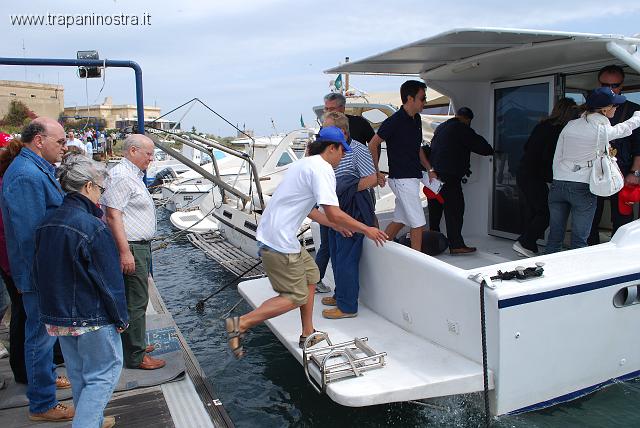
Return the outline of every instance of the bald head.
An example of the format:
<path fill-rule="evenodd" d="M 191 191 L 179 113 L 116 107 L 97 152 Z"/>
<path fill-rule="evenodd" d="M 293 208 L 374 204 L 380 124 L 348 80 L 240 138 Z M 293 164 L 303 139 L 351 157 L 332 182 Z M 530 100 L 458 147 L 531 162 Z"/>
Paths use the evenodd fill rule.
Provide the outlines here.
<path fill-rule="evenodd" d="M 131 134 L 125 139 L 123 147 L 124 157 L 130 161 L 139 168 L 144 171 L 153 160 L 154 150 L 154 145 L 151 139 L 141 134 Z"/>
<path fill-rule="evenodd" d="M 66 142 L 64 129 L 56 120 L 46 117 L 38 117 L 30 122 L 22 131 L 21 135 L 21 139 L 24 144 L 35 153 L 43 158 L 52 164 L 61 161 L 63 155 L 66 150 Z"/>

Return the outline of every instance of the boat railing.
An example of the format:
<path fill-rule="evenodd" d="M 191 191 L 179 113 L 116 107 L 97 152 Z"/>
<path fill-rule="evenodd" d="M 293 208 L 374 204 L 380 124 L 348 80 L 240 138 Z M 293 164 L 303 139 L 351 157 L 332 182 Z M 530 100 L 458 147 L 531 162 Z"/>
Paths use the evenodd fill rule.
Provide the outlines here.
<path fill-rule="evenodd" d="M 252 198 L 248 195 L 236 188 L 230 185 L 221 178 L 213 149 L 202 144 L 197 143 L 176 134 L 170 133 L 175 140 L 201 151 L 210 154 L 213 162 L 214 174 L 211 173 L 183 155 L 174 151 L 170 151 L 169 147 L 160 141 L 158 135 L 167 132 L 153 129 L 148 129 L 146 133 L 153 141 L 155 145 L 165 151 L 170 152 L 172 156 L 195 171 L 213 182 L 221 191 L 223 199 L 225 199 L 224 190 L 235 196 L 245 204 L 251 202 Z M 259 192 L 262 206 L 264 209 L 264 203 L 262 199 L 261 189 Z"/>
<path fill-rule="evenodd" d="M 194 135 L 191 135 L 192 138 L 212 148 L 214 148 L 228 154 L 242 159 L 249 165 L 250 171 L 250 176 L 256 187 L 256 192 L 258 196 L 261 210 L 264 210 L 265 206 L 264 199 L 257 166 L 252 158 L 249 154 L 226 146 L 215 140 Z M 216 174 L 220 177 L 220 175 L 215 164 L 213 165 L 216 170 Z"/>

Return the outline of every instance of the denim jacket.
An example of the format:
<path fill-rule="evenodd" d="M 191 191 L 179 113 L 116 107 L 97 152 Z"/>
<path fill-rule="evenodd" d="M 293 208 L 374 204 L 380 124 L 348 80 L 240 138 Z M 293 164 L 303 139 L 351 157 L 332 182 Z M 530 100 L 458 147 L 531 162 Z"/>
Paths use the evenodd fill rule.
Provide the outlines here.
<path fill-rule="evenodd" d="M 49 325 L 86 327 L 114 324 L 118 327 L 125 327 L 129 321 L 119 254 L 111 232 L 105 223 L 101 221 L 102 211 L 86 197 L 78 193 L 70 193 L 65 197 L 62 206 L 47 216 L 36 232 L 35 245 L 36 249 L 33 270 L 34 285 L 39 294 L 41 321 Z"/>
<path fill-rule="evenodd" d="M 22 292 L 33 292 L 34 288 L 31 277 L 31 271 L 35 249 L 34 244 L 35 231 L 47 214 L 61 205 L 65 195 L 55 177 L 55 168 L 47 161 L 28 148 L 24 147 L 10 165 L 4 174 L 0 199 L 8 254 L 11 271 L 16 287 Z"/>

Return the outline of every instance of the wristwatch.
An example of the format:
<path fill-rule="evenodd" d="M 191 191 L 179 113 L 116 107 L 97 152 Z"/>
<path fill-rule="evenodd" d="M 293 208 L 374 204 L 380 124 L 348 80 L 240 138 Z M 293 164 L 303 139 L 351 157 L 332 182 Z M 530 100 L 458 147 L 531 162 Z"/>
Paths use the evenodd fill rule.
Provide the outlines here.
<path fill-rule="evenodd" d="M 640 170 L 631 170 L 630 173 L 631 173 L 636 177 L 640 177 Z"/>

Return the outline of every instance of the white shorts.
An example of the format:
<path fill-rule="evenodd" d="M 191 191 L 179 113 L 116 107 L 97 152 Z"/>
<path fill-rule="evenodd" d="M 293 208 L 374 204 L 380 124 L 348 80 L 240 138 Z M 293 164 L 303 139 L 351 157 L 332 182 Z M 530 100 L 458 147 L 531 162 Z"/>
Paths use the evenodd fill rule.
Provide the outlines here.
<path fill-rule="evenodd" d="M 419 194 L 420 190 L 420 180 L 416 178 L 393 179 L 389 178 L 388 183 L 396 198 L 395 208 L 393 218 L 393 222 L 403 224 L 413 228 L 421 227 L 425 225 L 426 221 Z"/>

